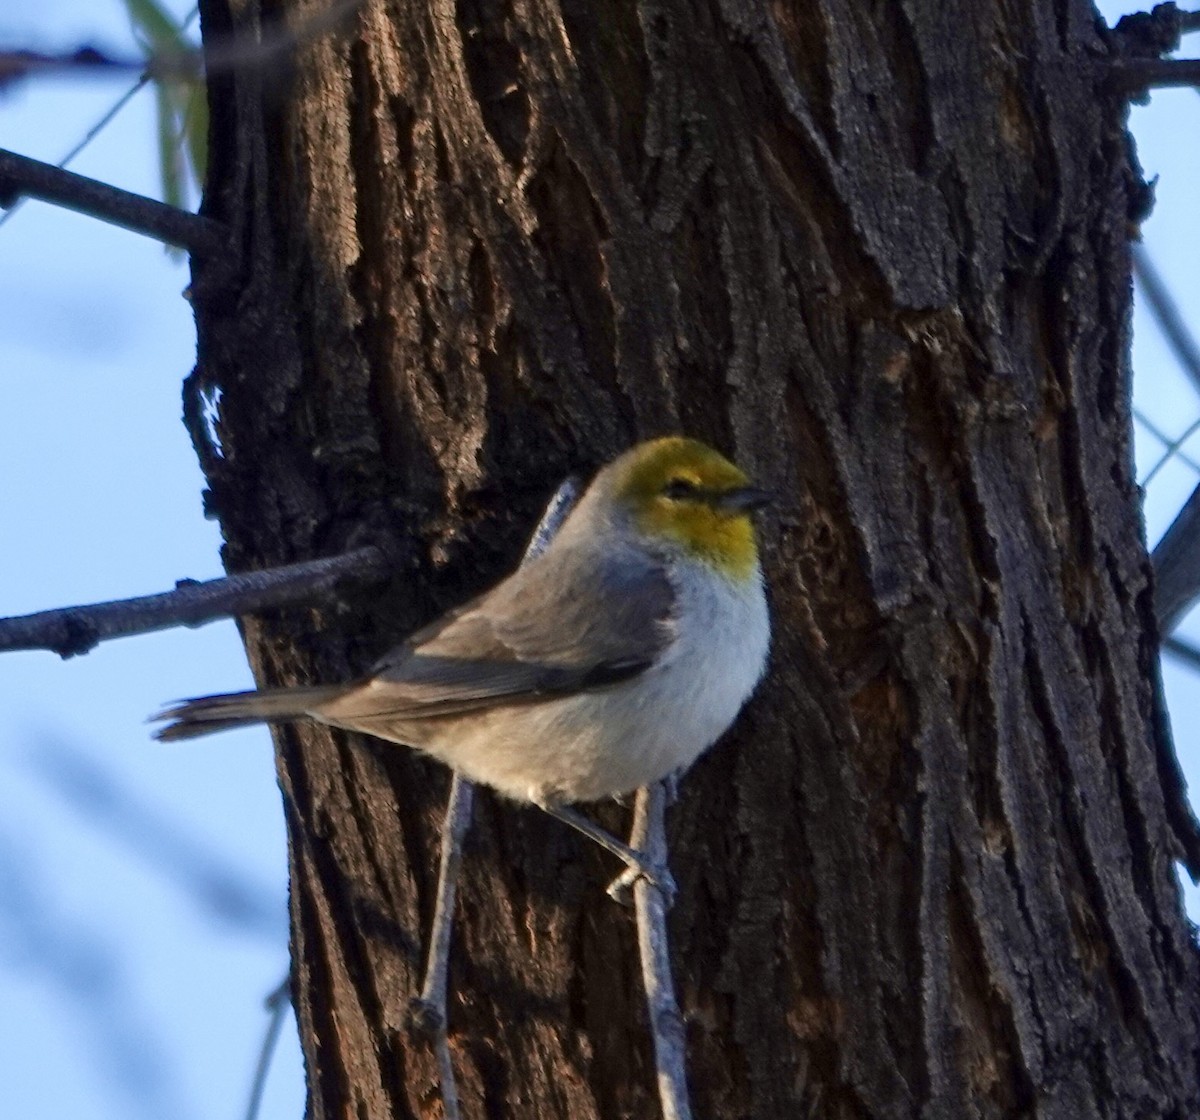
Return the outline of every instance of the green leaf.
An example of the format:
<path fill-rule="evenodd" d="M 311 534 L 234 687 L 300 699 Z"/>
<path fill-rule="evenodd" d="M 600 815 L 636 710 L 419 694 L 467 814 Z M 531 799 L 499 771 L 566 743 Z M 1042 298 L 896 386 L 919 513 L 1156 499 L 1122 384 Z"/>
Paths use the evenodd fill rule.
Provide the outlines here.
<path fill-rule="evenodd" d="M 159 158 L 163 202 L 182 208 L 189 206 L 194 182 L 198 191 L 205 175 L 207 158 L 207 103 L 204 82 L 197 80 L 169 79 L 156 78 L 154 83 L 156 110 L 156 136 Z M 159 0 L 123 0 L 136 37 L 150 60 L 184 55 L 197 49 L 188 39 L 183 28 Z"/>
<path fill-rule="evenodd" d="M 208 110 L 206 88 L 203 82 L 195 82 L 190 84 L 187 91 L 183 113 L 184 140 L 194 182 L 198 189 L 202 189 L 207 173 Z"/>
<path fill-rule="evenodd" d="M 155 0 L 124 0 L 125 5 L 135 33 L 146 50 L 153 54 L 177 54 L 189 51 L 191 46 L 170 13 Z"/>
<path fill-rule="evenodd" d="M 157 117 L 157 137 L 162 183 L 163 202 L 176 207 L 183 207 L 185 200 L 185 172 L 181 164 L 180 134 L 176 107 L 173 103 L 173 91 L 164 83 L 155 83 Z"/>
<path fill-rule="evenodd" d="M 156 122 L 163 201 L 181 208 L 187 202 L 187 171 L 181 151 L 187 102 L 191 98 L 188 86 L 159 79 L 155 83 L 157 118 Z M 181 28 L 158 0 L 123 0 L 136 35 L 150 57 L 179 55 L 192 49 Z"/>

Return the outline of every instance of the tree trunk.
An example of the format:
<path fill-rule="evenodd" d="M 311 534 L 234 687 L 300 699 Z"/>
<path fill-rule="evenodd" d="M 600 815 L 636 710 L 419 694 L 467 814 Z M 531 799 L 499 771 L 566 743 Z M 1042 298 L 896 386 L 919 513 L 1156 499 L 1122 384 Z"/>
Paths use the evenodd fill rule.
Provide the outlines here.
<path fill-rule="evenodd" d="M 733 732 L 693 769 L 669 823 L 679 897 L 670 919 L 697 1116 L 715 1118 L 1196 1117 L 1200 1112 L 1198 964 L 1172 861 L 1200 857 L 1161 714 L 1151 590 L 1131 455 L 1128 236 L 1145 198 L 1117 99 L 1101 83 L 1113 43 L 1086 2 L 997 6 L 978 0 L 776 3 L 759 0 L 370 0 L 338 35 L 304 46 L 291 65 L 213 75 L 209 213 L 234 228 L 237 253 L 195 263 L 199 359 L 186 404 L 234 571 L 380 542 L 396 556 L 392 584 L 328 608 L 246 621 L 247 649 L 262 684 L 348 679 L 410 630 L 511 569 L 544 501 L 565 473 L 593 467 L 640 437 L 680 430 L 716 444 L 784 498 L 765 532 L 775 634 L 770 677 Z M 467 1118 L 654 1117 L 658 1109 L 630 915 L 604 897 L 613 861 L 535 811 L 483 796 L 467 854 L 452 957 L 450 1031 Z M 439 1116 L 435 1062 L 407 1019 L 431 912 L 446 772 L 407 750 L 310 726 L 275 735 L 291 849 L 294 985 L 315 1118 Z M 206 38 L 254 27 L 254 5 L 206 0 Z M 328 4 L 287 5 L 293 28 Z M 603 805 L 597 817 L 619 831 L 626 811 Z"/>

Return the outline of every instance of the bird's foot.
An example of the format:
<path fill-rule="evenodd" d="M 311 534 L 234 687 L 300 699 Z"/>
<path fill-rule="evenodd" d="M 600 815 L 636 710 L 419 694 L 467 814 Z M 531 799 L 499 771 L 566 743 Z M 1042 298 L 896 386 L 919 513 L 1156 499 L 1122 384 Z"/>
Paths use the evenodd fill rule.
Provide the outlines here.
<path fill-rule="evenodd" d="M 422 1035 L 433 1036 L 446 1027 L 445 1010 L 432 1001 L 421 997 L 411 999 L 409 1006 L 409 1026 Z"/>
<path fill-rule="evenodd" d="M 630 861 L 626 869 L 607 886 L 606 892 L 613 900 L 626 906 L 632 905 L 632 891 L 638 880 L 644 879 L 648 884 L 658 890 L 662 897 L 666 909 L 671 909 L 677 892 L 677 885 L 668 867 L 664 864 L 654 864 L 642 858 L 637 863 Z M 642 854 L 629 849 L 632 854 L 640 857 Z"/>
<path fill-rule="evenodd" d="M 668 908 L 674 899 L 676 888 L 674 880 L 666 866 L 653 863 L 643 853 L 632 848 L 605 831 L 574 809 L 547 799 L 536 802 L 542 810 L 588 837 L 627 864 L 627 870 L 610 885 L 607 892 L 615 900 L 627 903 L 630 889 L 638 879 L 644 879 L 660 891 Z"/>

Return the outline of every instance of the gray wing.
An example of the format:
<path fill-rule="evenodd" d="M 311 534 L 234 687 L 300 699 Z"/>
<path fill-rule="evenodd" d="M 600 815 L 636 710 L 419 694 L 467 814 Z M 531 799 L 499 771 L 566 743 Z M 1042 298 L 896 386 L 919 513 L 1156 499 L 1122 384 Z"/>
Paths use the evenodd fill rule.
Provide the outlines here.
<path fill-rule="evenodd" d="M 611 684 L 640 675 L 672 640 L 673 589 L 662 564 L 629 550 L 601 554 L 594 546 L 573 543 L 550 551 L 525 565 L 491 591 L 416 634 L 380 661 L 369 677 L 327 706 L 339 718 L 432 718 L 455 715 L 500 704 L 527 703 Z"/>

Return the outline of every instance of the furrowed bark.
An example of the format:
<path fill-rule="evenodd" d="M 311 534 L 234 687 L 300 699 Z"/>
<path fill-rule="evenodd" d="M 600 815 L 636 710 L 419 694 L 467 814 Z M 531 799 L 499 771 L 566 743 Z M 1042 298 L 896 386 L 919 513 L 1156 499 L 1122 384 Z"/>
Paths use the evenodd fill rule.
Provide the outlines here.
<path fill-rule="evenodd" d="M 671 819 L 673 969 L 688 1030 L 691 1097 L 697 1116 L 1159 1118 L 1200 1115 L 1197 965 L 1172 862 L 1200 858 L 1160 706 L 1152 591 L 1131 464 L 1128 235 L 1147 199 L 1124 129 L 1125 108 L 1098 65 L 1121 49 L 1080 2 L 998 10 L 975 0 L 813 4 L 399 0 L 365 5 L 348 34 L 309 45 L 289 68 L 215 75 L 208 214 L 235 230 L 238 252 L 195 266 L 200 352 L 187 403 L 232 570 L 326 554 L 392 533 L 414 563 L 379 593 L 246 625 L 247 644 L 258 679 L 274 684 L 349 677 L 412 628 L 503 574 L 557 481 L 645 436 L 679 429 L 717 444 L 785 498 L 766 535 L 776 634 L 770 678 L 731 735 L 692 771 Z M 463 872 L 451 976 L 450 1029 L 464 1117 L 655 1116 L 654 1077 L 630 918 L 603 895 L 614 868 L 555 822 L 484 795 Z M 410 752 L 306 727 L 276 733 L 291 848 L 294 981 L 315 1117 L 436 1115 L 436 1064 L 406 1021 L 433 902 L 437 821 L 448 778 Z M 254 25 L 255 9 L 203 3 L 206 37 Z M 219 449 L 207 439 L 198 403 L 220 390 Z"/>

